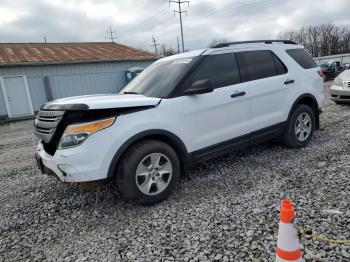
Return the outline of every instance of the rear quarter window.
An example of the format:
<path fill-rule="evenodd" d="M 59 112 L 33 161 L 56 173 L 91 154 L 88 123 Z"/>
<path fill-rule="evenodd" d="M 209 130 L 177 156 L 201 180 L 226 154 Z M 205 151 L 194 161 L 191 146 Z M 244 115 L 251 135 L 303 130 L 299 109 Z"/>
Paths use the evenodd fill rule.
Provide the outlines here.
<path fill-rule="evenodd" d="M 295 60 L 302 68 L 307 69 L 313 68 L 317 67 L 317 65 L 313 59 L 304 49 L 300 48 L 298 49 L 288 49 L 286 50 L 287 54 Z"/>

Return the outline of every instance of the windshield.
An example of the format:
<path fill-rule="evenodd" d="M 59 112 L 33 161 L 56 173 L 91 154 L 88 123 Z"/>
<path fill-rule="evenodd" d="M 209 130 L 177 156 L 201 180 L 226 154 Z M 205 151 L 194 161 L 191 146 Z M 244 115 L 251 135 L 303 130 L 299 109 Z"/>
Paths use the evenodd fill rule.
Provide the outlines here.
<path fill-rule="evenodd" d="M 163 98 L 170 94 L 170 93 L 198 59 L 200 57 L 194 57 L 190 58 L 175 59 L 168 61 L 160 62 L 156 62 L 148 67 L 120 91 L 120 94 L 141 94 L 146 96 L 153 97 Z"/>

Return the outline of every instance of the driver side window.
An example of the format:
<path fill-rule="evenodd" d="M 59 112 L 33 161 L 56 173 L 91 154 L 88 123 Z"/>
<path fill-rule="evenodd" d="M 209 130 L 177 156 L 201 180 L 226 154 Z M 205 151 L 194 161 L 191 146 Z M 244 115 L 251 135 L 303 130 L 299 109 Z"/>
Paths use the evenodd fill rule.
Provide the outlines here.
<path fill-rule="evenodd" d="M 240 82 L 239 72 L 236 59 L 233 53 L 225 54 L 211 55 L 207 56 L 198 68 L 194 74 L 190 82 L 190 86 L 198 80 L 202 80 L 207 79 L 211 81 L 214 88 L 218 88 L 231 85 L 236 84 Z"/>

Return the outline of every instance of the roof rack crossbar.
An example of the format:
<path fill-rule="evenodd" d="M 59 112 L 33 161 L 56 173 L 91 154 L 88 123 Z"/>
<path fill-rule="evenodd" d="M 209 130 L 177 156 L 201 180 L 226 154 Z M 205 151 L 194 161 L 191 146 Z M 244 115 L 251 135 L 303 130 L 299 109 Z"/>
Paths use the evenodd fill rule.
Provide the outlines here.
<path fill-rule="evenodd" d="M 297 43 L 291 40 L 254 40 L 250 41 L 240 41 L 234 42 L 220 43 L 212 47 L 213 48 L 218 48 L 227 47 L 233 45 L 242 44 L 255 43 L 259 43 L 272 44 L 273 42 L 277 42 L 285 44 L 290 44 L 297 45 Z"/>

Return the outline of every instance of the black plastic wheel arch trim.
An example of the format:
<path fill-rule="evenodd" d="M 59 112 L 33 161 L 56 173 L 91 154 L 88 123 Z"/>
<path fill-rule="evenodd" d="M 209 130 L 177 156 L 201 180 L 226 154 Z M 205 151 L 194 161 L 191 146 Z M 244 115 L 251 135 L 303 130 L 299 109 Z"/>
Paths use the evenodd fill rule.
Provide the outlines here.
<path fill-rule="evenodd" d="M 116 176 L 116 169 L 118 165 L 121 158 L 128 148 L 134 143 L 143 139 L 143 138 L 147 139 L 147 137 L 157 136 L 161 136 L 165 137 L 171 141 L 170 146 L 176 147 L 174 149 L 177 153 L 183 167 L 183 171 L 187 172 L 186 171 L 191 162 L 192 162 L 190 158 L 192 156 L 188 152 L 184 144 L 180 138 L 176 135 L 169 131 L 164 130 L 160 129 L 153 129 L 144 131 L 137 134 L 128 139 L 117 151 L 114 156 L 110 164 L 108 169 L 107 178 L 111 178 Z"/>
<path fill-rule="evenodd" d="M 315 117 L 316 124 L 315 129 L 318 130 L 320 126 L 319 119 L 319 115 L 322 111 L 320 109 L 319 105 L 315 96 L 309 93 L 305 93 L 305 94 L 300 95 L 295 101 L 293 104 L 289 113 L 287 121 L 289 121 L 291 117 L 291 116 L 294 111 L 296 107 L 300 102 L 303 99 L 307 98 L 312 99 L 315 104 L 316 104 Z"/>

